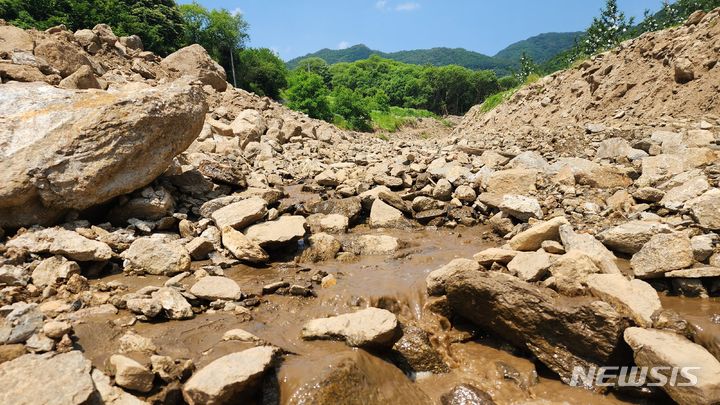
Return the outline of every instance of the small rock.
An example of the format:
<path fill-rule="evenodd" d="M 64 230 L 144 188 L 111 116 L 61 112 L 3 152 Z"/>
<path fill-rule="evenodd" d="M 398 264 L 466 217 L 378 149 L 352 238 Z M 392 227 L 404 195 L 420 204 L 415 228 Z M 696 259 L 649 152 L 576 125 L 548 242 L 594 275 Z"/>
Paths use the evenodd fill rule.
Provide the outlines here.
<path fill-rule="evenodd" d="M 190 288 L 190 293 L 200 298 L 212 301 L 217 300 L 229 300 L 234 301 L 239 300 L 242 296 L 242 292 L 238 284 L 233 280 L 225 277 L 213 276 L 207 276 L 202 278 Z"/>
<path fill-rule="evenodd" d="M 551 256 L 542 250 L 537 252 L 519 252 L 508 264 L 508 270 L 522 280 L 531 282 L 540 280 L 546 275 L 548 270 L 551 265 Z"/>
<path fill-rule="evenodd" d="M 155 275 L 165 275 L 169 276 L 189 270 L 191 265 L 191 258 L 188 252 L 184 247 L 177 243 L 169 243 L 159 239 L 146 237 L 135 240 L 131 245 L 129 249 L 123 252 L 122 256 L 125 260 L 124 271 L 144 273 Z"/>
<path fill-rule="evenodd" d="M 480 271 L 481 268 L 477 260 L 459 259 L 455 259 L 449 263 L 431 272 L 426 279 L 427 290 L 429 295 L 444 295 L 445 291 L 445 287 L 444 285 L 447 280 L 459 273 L 465 272 Z"/>
<path fill-rule="evenodd" d="M 631 259 L 631 264 L 634 275 L 639 278 L 648 277 L 660 276 L 669 271 L 682 269 L 692 265 L 694 258 L 692 246 L 690 239 L 686 236 L 678 233 L 672 233 L 670 234 L 658 234 L 652 237 Z"/>
<path fill-rule="evenodd" d="M 264 263 L 268 261 L 270 257 L 259 245 L 251 240 L 242 233 L 227 225 L 222 231 L 222 245 L 232 253 L 234 257 L 240 260 L 252 263 Z"/>
<path fill-rule="evenodd" d="M 267 212 L 267 203 L 263 198 L 253 197 L 241 201 L 230 204 L 213 212 L 211 215 L 218 228 L 222 229 L 227 226 L 237 229 L 243 229 L 263 219 Z"/>
<path fill-rule="evenodd" d="M 144 392 L 149 392 L 153 386 L 154 374 L 146 367 L 126 356 L 116 354 L 110 357 L 109 361 L 115 371 L 115 383 L 119 386 L 133 391 Z"/>
<path fill-rule="evenodd" d="M 55 256 L 44 260 L 33 270 L 32 275 L 33 284 L 39 287 L 51 286 L 69 279 L 74 274 L 80 274 L 80 266 L 75 262 L 69 261 L 62 256 Z"/>
<path fill-rule="evenodd" d="M 535 224 L 528 229 L 514 236 L 509 242 L 510 247 L 514 250 L 525 251 L 534 251 L 540 248 L 543 241 L 550 240 L 560 241 L 559 230 L 561 225 L 569 225 L 568 220 L 564 217 L 557 217 L 544 222 L 539 222 Z"/>
<path fill-rule="evenodd" d="M 283 216 L 276 220 L 251 226 L 245 231 L 245 235 L 252 241 L 264 248 L 268 248 L 279 247 L 293 243 L 305 236 L 307 224 L 305 218 L 301 216 Z"/>

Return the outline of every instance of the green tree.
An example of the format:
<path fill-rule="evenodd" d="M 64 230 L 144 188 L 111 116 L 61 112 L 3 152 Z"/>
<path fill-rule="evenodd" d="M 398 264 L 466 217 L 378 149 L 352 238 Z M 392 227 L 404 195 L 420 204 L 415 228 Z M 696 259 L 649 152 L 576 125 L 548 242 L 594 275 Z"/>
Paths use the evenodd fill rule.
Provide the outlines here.
<path fill-rule="evenodd" d="M 522 83 L 531 75 L 534 73 L 537 73 L 538 69 L 537 65 L 534 62 L 532 58 L 527 53 L 523 52 L 519 62 L 520 66 L 520 69 L 516 76 L 519 82 Z"/>
<path fill-rule="evenodd" d="M 332 103 L 331 107 L 333 113 L 342 117 L 347 123 L 349 129 L 360 131 L 368 131 L 372 129 L 371 123 L 370 110 L 367 103 L 360 94 L 345 87 L 336 87 L 332 93 Z"/>
<path fill-rule="evenodd" d="M 628 38 L 629 32 L 633 25 L 634 18 L 627 18 L 623 12 L 618 9 L 617 0 L 606 0 L 605 8 L 601 10 L 601 15 L 594 18 L 592 23 L 581 42 L 582 46 L 582 50 L 585 55 L 593 55 L 616 46 L 622 41 Z"/>
<path fill-rule="evenodd" d="M 297 64 L 296 70 L 301 70 L 318 74 L 322 77 L 326 85 L 329 87 L 332 85 L 332 75 L 330 71 L 330 68 L 326 61 L 320 58 L 316 57 L 310 57 L 301 60 Z"/>
<path fill-rule="evenodd" d="M 280 97 L 281 90 L 288 86 L 287 77 L 288 71 L 284 62 L 274 53 L 270 49 L 264 48 L 258 49 L 245 49 L 237 53 L 236 73 L 239 79 L 238 83 L 239 87 L 262 96 L 267 96 L 276 99 Z"/>
<path fill-rule="evenodd" d="M 289 76 L 288 83 L 288 88 L 282 93 L 282 97 L 286 100 L 288 107 L 294 110 L 303 112 L 314 118 L 331 121 L 333 117 L 328 100 L 329 90 L 325 85 L 322 77 L 315 73 L 302 71 L 295 71 Z"/>

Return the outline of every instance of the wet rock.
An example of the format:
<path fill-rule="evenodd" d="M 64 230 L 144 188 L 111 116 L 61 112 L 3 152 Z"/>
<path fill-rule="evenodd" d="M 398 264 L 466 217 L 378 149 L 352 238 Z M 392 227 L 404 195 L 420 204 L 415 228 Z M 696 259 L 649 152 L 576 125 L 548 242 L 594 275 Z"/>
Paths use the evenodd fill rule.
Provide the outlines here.
<path fill-rule="evenodd" d="M 222 340 L 225 341 L 237 341 L 241 342 L 258 343 L 263 341 L 256 336 L 242 329 L 233 329 L 224 333 Z"/>
<path fill-rule="evenodd" d="M 0 365 L 0 386 L 5 387 L 0 392 L 0 402 L 5 404 L 32 405 L 36 404 L 79 405 L 87 403 L 96 392 L 90 373 L 92 368 L 91 363 L 78 351 L 72 351 L 67 353 L 60 354 L 48 353 L 40 355 L 31 354 L 25 355 Z"/>
<path fill-rule="evenodd" d="M 129 272 L 147 273 L 154 275 L 165 275 L 170 276 L 190 270 L 191 257 L 185 248 L 178 243 L 172 242 L 169 243 L 160 239 L 147 237 L 135 240 L 131 245 L 129 249 L 122 253 L 122 258 L 125 260 L 124 265 L 124 271 Z"/>
<path fill-rule="evenodd" d="M 559 228 L 563 225 L 570 225 L 565 217 L 557 217 L 544 222 L 539 222 L 533 225 L 528 229 L 519 233 L 509 240 L 509 244 L 512 249 L 522 251 L 534 251 L 540 248 L 543 241 L 550 240 L 560 241 Z"/>
<path fill-rule="evenodd" d="M 370 214 L 369 222 L 370 226 L 379 228 L 386 227 L 390 228 L 402 226 L 406 224 L 403 213 L 399 210 L 390 206 L 378 198 L 373 202 Z"/>
<path fill-rule="evenodd" d="M 324 214 L 312 214 L 307 220 L 311 230 L 314 233 L 344 233 L 347 231 L 349 224 L 349 220 L 346 216 L 338 214 L 322 215 Z"/>
<path fill-rule="evenodd" d="M 239 300 L 242 296 L 242 292 L 238 284 L 233 280 L 225 277 L 215 276 L 206 276 L 201 279 L 191 287 L 190 292 L 197 297 L 200 298 L 212 301 L 217 300 Z"/>
<path fill-rule="evenodd" d="M 325 233 L 319 233 L 313 235 L 308 238 L 309 247 L 304 250 L 300 258 L 300 262 L 305 263 L 316 263 L 334 259 L 337 254 L 341 249 L 342 245 L 337 239 L 330 235 Z"/>
<path fill-rule="evenodd" d="M 343 243 L 343 250 L 351 252 L 357 255 L 373 256 L 374 255 L 388 255 L 394 253 L 399 249 L 400 245 L 397 239 L 391 236 L 385 235 L 363 235 Z"/>
<path fill-rule="evenodd" d="M 588 276 L 600 272 L 600 270 L 590 256 L 579 250 L 570 250 L 565 254 L 557 258 L 548 269 L 553 278 L 555 289 L 563 294 L 571 296 L 582 295 L 584 290 L 584 284 Z"/>
<path fill-rule="evenodd" d="M 396 367 L 361 350 L 354 350 L 328 354 L 304 356 L 299 362 L 287 361 L 279 371 L 278 379 L 282 381 L 290 380 L 291 384 L 281 386 L 281 398 L 289 405 L 313 404 L 318 405 L 375 405 L 398 404 L 429 405 L 433 402 L 419 389 Z M 312 369 L 314 373 L 307 373 L 308 367 Z"/>
<path fill-rule="evenodd" d="M 661 303 L 657 293 L 653 287 L 647 283 L 641 280 L 627 280 L 624 276 L 617 274 L 593 274 L 586 277 L 586 282 L 591 293 L 595 296 L 612 305 L 619 312 L 627 315 L 632 318 L 637 325 L 643 327 L 652 327 L 653 322 L 652 317 L 655 312 L 662 309 Z"/>
<path fill-rule="evenodd" d="M 337 339 L 344 340 L 349 346 L 358 347 L 390 347 L 397 340 L 398 324 L 396 316 L 387 310 L 371 307 L 357 312 L 326 318 L 316 319 L 305 323 L 301 334 L 303 339 L 307 340 L 324 339 Z"/>
<path fill-rule="evenodd" d="M 692 265 L 694 258 L 692 246 L 689 238 L 679 233 L 672 233 L 668 234 L 658 234 L 652 237 L 631 259 L 631 264 L 634 275 L 639 278 L 648 278 L 660 276 L 669 271 L 682 269 Z"/>
<path fill-rule="evenodd" d="M 350 197 L 343 199 L 333 199 L 309 203 L 305 205 L 305 211 L 311 214 L 323 214 L 327 215 L 334 214 L 339 214 L 348 218 L 351 224 L 355 223 L 359 218 L 362 208 L 361 199 L 358 197 Z"/>
<path fill-rule="evenodd" d="M 0 308 L 0 315 L 4 315 L 3 321 L 0 325 L 0 344 L 8 344 L 23 343 L 43 327 L 43 315 L 37 308 L 37 304 L 28 304 L 23 302 L 19 302 L 11 305 Z"/>
<path fill-rule="evenodd" d="M 690 372 L 697 377 L 697 383 L 687 386 L 688 381 L 678 376 L 678 382 L 686 384 L 662 384 L 661 388 L 667 392 L 677 403 L 692 404 L 704 404 L 720 401 L 720 362 L 702 346 L 693 343 L 684 337 L 671 332 L 633 327 L 625 331 L 625 340 L 633 350 L 635 362 L 638 366 L 651 367 L 669 367 L 659 371 L 669 382 L 670 378 L 671 367 L 698 367 Z"/>
<path fill-rule="evenodd" d="M 190 405 L 222 405 L 236 403 L 243 398 L 248 398 L 258 386 L 263 375 L 272 365 L 277 354 L 277 349 L 269 346 L 253 348 L 224 356 L 212 362 L 195 373 L 184 385 L 182 390 L 185 401 Z"/>
<path fill-rule="evenodd" d="M 449 263 L 431 272 L 426 279 L 427 290 L 429 295 L 445 295 L 445 283 L 457 273 L 459 272 L 474 271 L 480 271 L 481 267 L 476 260 L 460 259 L 454 259 Z"/>
<path fill-rule="evenodd" d="M 99 83 L 92 70 L 89 66 L 81 66 L 79 69 L 69 76 L 64 79 L 59 83 L 59 87 L 67 89 L 101 89 L 103 86 Z"/>
<path fill-rule="evenodd" d="M 402 336 L 393 346 L 391 355 L 394 362 L 405 372 L 431 372 L 437 374 L 445 373 L 449 371 L 449 367 L 444 362 L 439 352 L 433 348 L 428 333 L 422 329 L 411 325 L 402 326 Z"/>
<path fill-rule="evenodd" d="M 589 256 L 601 270 L 605 274 L 619 274 L 620 270 L 617 265 L 616 258 L 613 253 L 608 250 L 601 242 L 591 235 L 587 234 L 580 234 L 575 232 L 570 225 L 562 225 L 559 230 L 560 238 L 566 251 L 578 250 Z"/>
<path fill-rule="evenodd" d="M 441 405 L 495 405 L 495 403 L 490 395 L 483 391 L 469 384 L 462 384 L 455 387 L 450 391 L 442 395 L 441 400 Z"/>
<path fill-rule="evenodd" d="M 542 250 L 537 252 L 519 252 L 508 264 L 508 270 L 522 280 L 527 281 L 539 281 L 546 275 L 548 270 L 551 265 L 551 256 Z"/>
<path fill-rule="evenodd" d="M 508 215 L 522 221 L 527 221 L 531 218 L 541 219 L 543 215 L 540 205 L 535 198 L 516 195 L 504 195 L 499 207 L 499 208 Z"/>
<path fill-rule="evenodd" d="M 461 274 L 448 282 L 446 287 L 450 305 L 456 313 L 489 330 L 518 347 L 528 350 L 564 380 L 569 383 L 574 366 L 594 367 L 626 363 L 622 351 L 622 332 L 628 325 L 628 320 L 619 314 L 608 304 L 583 298 L 572 299 L 568 298 L 561 299 L 551 290 L 534 286 L 509 275 L 496 272 L 470 272 Z M 487 310 L 478 311 L 479 307 Z"/>
<path fill-rule="evenodd" d="M 687 278 L 673 277 L 671 280 L 672 290 L 675 295 L 686 297 L 693 297 L 708 298 L 708 292 L 700 279 L 692 278 Z"/>
<path fill-rule="evenodd" d="M 165 171 L 174 157 L 189 146 L 201 130 L 207 109 L 202 92 L 198 89 L 178 82 L 140 90 L 120 90 L 115 93 L 70 91 L 36 83 L 23 84 L 13 83 L 4 85 L 0 108 L 6 123 L 0 127 L 0 152 L 5 156 L 0 162 L 0 226 L 18 227 L 56 222 L 69 210 L 83 210 L 145 186 Z M 51 127 L 45 122 L 54 122 Z"/>
<path fill-rule="evenodd" d="M 112 258 L 113 253 L 109 246 L 103 243 L 86 238 L 75 232 L 59 228 L 49 228 L 40 230 L 32 230 L 24 233 L 12 239 L 6 243 L 6 247 L 13 248 L 23 249 L 33 253 L 47 253 L 57 255 L 61 255 L 77 261 L 105 261 Z"/>
<path fill-rule="evenodd" d="M 55 256 L 44 260 L 32 271 L 32 281 L 34 285 L 41 287 L 52 285 L 66 281 L 74 274 L 80 274 L 80 267 L 76 262 L 70 261 L 61 256 Z"/>
<path fill-rule="evenodd" d="M 233 203 L 218 209 L 211 214 L 212 218 L 220 230 L 228 226 L 240 230 L 246 228 L 256 223 L 264 218 L 267 212 L 267 202 L 261 198 L 254 197 Z"/>
<path fill-rule="evenodd" d="M 235 258 L 246 262 L 255 263 L 264 263 L 268 261 L 270 257 L 259 245 L 251 240 L 242 233 L 227 225 L 222 232 L 222 245 L 231 252 Z"/>
<path fill-rule="evenodd" d="M 474 255 L 473 259 L 477 261 L 481 266 L 488 267 L 494 263 L 498 263 L 506 265 L 518 254 L 518 251 L 499 248 L 491 248 L 483 251 Z"/>
<path fill-rule="evenodd" d="M 169 55 L 161 61 L 161 66 L 173 73 L 176 77 L 185 76 L 189 76 L 200 81 L 204 84 L 212 86 L 216 90 L 221 92 L 227 90 L 226 74 L 223 68 L 211 58 L 205 49 L 199 45 L 196 44 L 183 48 Z"/>
<path fill-rule="evenodd" d="M 186 379 L 194 369 L 194 365 L 192 360 L 174 360 L 168 356 L 151 355 L 150 359 L 153 372 L 159 376 L 164 382 L 172 382 Z"/>
<path fill-rule="evenodd" d="M 191 306 L 182 294 L 173 288 L 163 287 L 152 293 L 152 298 L 160 304 L 168 319 L 179 320 L 192 318 L 194 315 Z"/>
<path fill-rule="evenodd" d="M 146 367 L 131 358 L 121 355 L 112 355 L 109 360 L 110 365 L 114 368 L 115 374 L 115 383 L 119 386 L 133 391 L 144 392 L 150 391 L 153 387 L 154 374 Z"/>
<path fill-rule="evenodd" d="M 244 233 L 250 240 L 264 248 L 268 248 L 277 247 L 293 243 L 305 236 L 307 224 L 305 218 L 301 216 L 283 216 L 276 220 L 255 225 L 248 228 Z"/>
<path fill-rule="evenodd" d="M 148 318 L 154 318 L 159 315 L 163 308 L 159 300 L 152 298 L 141 297 L 126 299 L 126 306 L 128 310 L 135 314 L 142 315 Z"/>
<path fill-rule="evenodd" d="M 633 221 L 605 230 L 597 235 L 597 239 L 610 249 L 620 252 L 631 254 L 635 254 L 655 235 L 661 233 L 672 233 L 672 227 L 656 221 Z"/>
<path fill-rule="evenodd" d="M 700 226 L 712 230 L 720 230 L 720 189 L 713 188 L 702 195 L 686 203 L 686 208 L 689 208 L 691 214 Z"/>

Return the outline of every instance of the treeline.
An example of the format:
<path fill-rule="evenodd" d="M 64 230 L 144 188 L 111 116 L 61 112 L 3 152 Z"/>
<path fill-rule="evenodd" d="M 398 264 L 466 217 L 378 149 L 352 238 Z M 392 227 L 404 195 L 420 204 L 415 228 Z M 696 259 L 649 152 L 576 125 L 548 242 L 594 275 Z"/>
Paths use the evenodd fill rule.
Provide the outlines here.
<path fill-rule="evenodd" d="M 438 115 L 460 115 L 504 87 L 511 87 L 516 84 L 514 79 L 499 80 L 493 71 L 475 71 L 455 65 L 441 67 L 412 65 L 372 56 L 368 59 L 350 63 L 339 63 L 329 66 L 324 60 L 315 57 L 302 60 L 294 70 L 290 72 L 288 89 L 282 93 L 289 107 L 306 113 L 312 117 L 335 122 L 357 130 L 369 129 L 371 111 L 387 111 L 391 107 L 428 110 Z"/>

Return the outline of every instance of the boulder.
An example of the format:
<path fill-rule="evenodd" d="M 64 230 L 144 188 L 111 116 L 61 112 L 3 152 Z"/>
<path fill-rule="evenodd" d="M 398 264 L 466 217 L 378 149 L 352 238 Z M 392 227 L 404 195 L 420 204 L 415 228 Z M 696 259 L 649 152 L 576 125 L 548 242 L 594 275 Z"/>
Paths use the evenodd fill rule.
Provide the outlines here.
<path fill-rule="evenodd" d="M 570 382 L 574 367 L 594 367 L 626 364 L 628 360 L 623 350 L 622 332 L 628 325 L 628 320 L 618 313 L 608 303 L 581 298 L 558 297 L 552 290 L 535 286 L 510 275 L 498 272 L 465 272 L 448 281 L 446 287 L 449 304 L 454 312 L 520 348 L 530 352 L 553 371 L 566 383 Z"/>
<path fill-rule="evenodd" d="M 194 316 L 191 305 L 180 292 L 173 288 L 167 287 L 163 287 L 152 293 L 152 298 L 160 304 L 168 319 L 176 320 L 189 319 Z"/>
<path fill-rule="evenodd" d="M 61 81 L 59 87 L 67 89 L 101 89 L 102 87 L 89 66 L 83 65 L 75 72 Z"/>
<path fill-rule="evenodd" d="M 25 286 L 28 284 L 30 277 L 28 270 L 21 266 L 7 265 L 2 265 L 0 268 L 0 286 Z"/>
<path fill-rule="evenodd" d="M 181 49 L 169 55 L 161 61 L 161 66 L 169 71 L 175 77 L 188 76 L 200 81 L 204 84 L 212 86 L 217 91 L 225 91 L 228 85 L 224 68 L 214 61 L 203 47 L 197 44 L 194 44 Z"/>
<path fill-rule="evenodd" d="M 147 273 L 154 275 L 164 275 L 169 276 L 189 270 L 191 263 L 191 258 L 187 250 L 179 242 L 167 242 L 160 239 L 146 237 L 135 240 L 125 252 L 121 255 L 124 260 L 124 271 L 129 272 Z"/>
<path fill-rule="evenodd" d="M 327 215 L 321 214 L 313 214 L 307 218 L 308 223 L 312 232 L 317 233 L 323 232 L 328 233 L 344 233 L 347 231 L 349 224 L 349 220 L 346 216 L 338 214 L 331 214 Z"/>
<path fill-rule="evenodd" d="M 134 396 L 126 392 L 122 389 L 116 386 L 111 385 L 111 379 L 101 371 L 94 368 L 91 374 L 93 382 L 101 400 L 101 403 L 107 405 L 146 405 L 146 402 L 141 400 Z"/>
<path fill-rule="evenodd" d="M 0 54 L 4 53 L 11 54 L 15 51 L 32 52 L 34 48 L 34 41 L 30 34 L 20 28 L 9 25 L 2 25 L 0 28 Z"/>
<path fill-rule="evenodd" d="M 300 259 L 300 263 L 316 263 L 334 259 L 342 246 L 340 242 L 333 236 L 325 233 L 318 233 L 308 237 L 308 246 L 302 253 Z"/>
<path fill-rule="evenodd" d="M 273 364 L 278 353 L 276 348 L 268 346 L 252 348 L 244 351 L 226 355 L 212 362 L 195 373 L 184 385 L 182 389 L 183 398 L 190 405 L 226 405 L 243 402 L 249 398 L 259 386 L 263 375 Z"/>
<path fill-rule="evenodd" d="M 501 264 L 506 265 L 518 254 L 518 251 L 499 248 L 490 248 L 478 253 L 473 256 L 473 259 L 477 261 L 481 266 L 490 267 L 493 263 L 497 263 Z"/>
<path fill-rule="evenodd" d="M 378 255 L 387 255 L 395 253 L 400 247 L 400 245 L 397 238 L 386 235 L 363 235 L 343 243 L 343 249 L 346 251 L 351 252 L 357 255 L 369 256 Z"/>
<path fill-rule="evenodd" d="M 307 224 L 305 218 L 301 216 L 283 216 L 276 220 L 254 225 L 248 228 L 244 233 L 250 240 L 264 248 L 268 248 L 279 247 L 294 243 L 305 236 Z"/>
<path fill-rule="evenodd" d="M 476 260 L 460 259 L 455 259 L 449 263 L 431 272 L 426 279 L 427 290 L 429 295 L 445 295 L 445 282 L 452 277 L 453 277 L 456 272 L 475 271 L 480 271 L 481 267 Z"/>
<path fill-rule="evenodd" d="M 371 227 L 378 228 L 382 228 L 384 227 L 389 228 L 401 226 L 405 225 L 406 222 L 403 213 L 399 210 L 387 204 L 378 197 L 373 203 L 370 213 L 369 223 Z"/>
<path fill-rule="evenodd" d="M 225 226 L 222 231 L 222 243 L 225 248 L 229 250 L 232 255 L 239 260 L 252 263 L 264 263 L 268 261 L 270 257 L 259 245 L 251 240 L 242 233 L 229 226 Z"/>
<path fill-rule="evenodd" d="M 685 206 L 690 210 L 690 213 L 695 220 L 701 227 L 712 230 L 720 230 L 720 189 L 713 188 L 698 197 L 686 202 Z"/>
<path fill-rule="evenodd" d="M 578 250 L 584 253 L 590 257 L 600 269 L 604 273 L 609 274 L 620 273 L 620 269 L 617 265 L 615 255 L 611 252 L 599 241 L 591 235 L 587 234 L 579 234 L 575 232 L 570 225 L 562 225 L 559 230 L 560 238 L 566 251 Z"/>
<path fill-rule="evenodd" d="M 118 42 L 127 48 L 127 49 L 141 51 L 144 49 L 142 39 L 137 35 L 132 35 L 128 36 L 118 37 Z"/>
<path fill-rule="evenodd" d="M 211 241 L 204 237 L 195 237 L 189 242 L 184 245 L 186 249 L 191 256 L 193 260 L 203 260 L 207 259 L 208 255 L 215 250 L 214 244 Z"/>
<path fill-rule="evenodd" d="M 612 305 L 617 311 L 630 317 L 634 321 L 636 325 L 643 327 L 652 327 L 653 322 L 652 317 L 655 312 L 662 309 L 661 303 L 656 290 L 649 284 L 639 279 L 629 280 L 619 274 L 593 274 L 586 277 L 586 283 L 591 293 L 600 299 Z"/>
<path fill-rule="evenodd" d="M 563 294 L 571 296 L 582 295 L 584 290 L 584 284 L 588 276 L 593 274 L 601 272 L 592 258 L 583 252 L 578 250 L 571 250 L 566 253 L 555 260 L 549 268 L 549 271 L 553 278 L 554 285 L 556 290 Z"/>
<path fill-rule="evenodd" d="M 267 129 L 267 124 L 261 113 L 255 110 L 248 109 L 240 112 L 235 119 L 230 125 L 233 135 L 239 139 L 239 144 L 241 149 L 245 149 L 248 143 L 253 142 L 258 142 Z"/>
<path fill-rule="evenodd" d="M 691 241 L 687 236 L 679 233 L 669 233 L 667 234 L 658 234 L 652 237 L 631 259 L 631 264 L 634 275 L 639 278 L 648 278 L 661 276 L 670 271 L 682 269 L 691 266 L 694 260 L 694 256 Z"/>
<path fill-rule="evenodd" d="M 212 219 L 214 220 L 218 228 L 222 229 L 228 226 L 237 229 L 243 229 L 256 223 L 264 218 L 267 212 L 267 203 L 263 198 L 253 197 L 239 201 L 218 209 L 211 214 Z"/>
<path fill-rule="evenodd" d="M 355 223 L 359 218 L 362 211 L 362 205 L 360 197 L 350 197 L 343 199 L 334 199 L 317 201 L 305 204 L 304 209 L 308 214 L 323 214 L 327 215 L 334 214 L 339 214 L 348 218 L 351 224 Z"/>
<path fill-rule="evenodd" d="M 38 83 L 14 83 L 3 85 L 3 96 L 0 100 L 0 118 L 5 122 L 0 128 L 0 226 L 15 227 L 56 222 L 69 210 L 83 210 L 145 186 L 165 171 L 174 157 L 189 146 L 201 130 L 207 107 L 200 89 L 177 82 L 140 90 L 121 90 L 112 93 L 98 92 L 82 92 L 60 89 Z"/>
<path fill-rule="evenodd" d="M 70 261 L 61 256 L 54 256 L 42 261 L 32 272 L 32 281 L 35 286 L 41 287 L 52 286 L 57 283 L 66 281 L 74 274 L 80 274 L 80 267 L 76 262 Z"/>
<path fill-rule="evenodd" d="M 63 354 L 48 353 L 40 355 L 30 354 L 19 357 L 14 360 L 0 364 L 0 386 L 4 387 L 0 392 L 0 404 L 26 405 L 44 404 L 51 405 L 79 405 L 88 403 L 97 392 L 90 374 L 92 369 L 91 361 L 86 359 L 80 351 L 71 351 Z"/>
<path fill-rule="evenodd" d="M 212 301 L 217 300 L 239 300 L 242 296 L 242 292 L 238 284 L 233 280 L 229 278 L 217 276 L 206 276 L 201 279 L 191 287 L 190 292 L 197 297 L 200 298 Z"/>
<path fill-rule="evenodd" d="M 19 65 L 7 63 L 0 63 L 0 78 L 2 82 L 14 81 L 23 82 L 53 82 L 50 78 L 45 76 L 37 67 L 24 65 Z"/>
<path fill-rule="evenodd" d="M 560 237 L 559 230 L 561 225 L 569 225 L 568 220 L 564 217 L 557 217 L 547 221 L 536 223 L 526 230 L 519 233 L 510 239 L 509 244 L 513 250 L 526 251 L 534 251 L 540 248 L 543 241 L 548 240 L 554 240 L 559 241 Z"/>
<path fill-rule="evenodd" d="M 44 316 L 38 309 L 36 304 L 29 304 L 22 302 L 18 302 L 11 305 L 2 307 L 0 313 L 4 315 L 4 318 L 0 324 L 0 345 L 23 343 L 29 339 L 34 334 L 42 329 Z"/>
<path fill-rule="evenodd" d="M 680 84 L 684 84 L 689 82 L 695 79 L 694 65 L 691 60 L 685 57 L 681 57 L 674 61 L 674 81 Z"/>
<path fill-rule="evenodd" d="M 494 172 L 490 177 L 487 184 L 487 192 L 503 195 L 504 194 L 526 195 L 536 190 L 536 183 L 539 171 L 531 169 L 510 169 L 501 171 Z"/>
<path fill-rule="evenodd" d="M 682 208 L 685 202 L 701 195 L 711 187 L 706 177 L 701 175 L 702 176 L 695 177 L 682 184 L 672 188 L 667 191 L 660 202 L 663 206 L 669 209 L 676 210 Z"/>
<path fill-rule="evenodd" d="M 517 195 L 504 195 L 499 207 L 501 211 L 521 221 L 527 221 L 531 218 L 541 219 L 544 216 L 539 203 L 535 198 Z"/>
<path fill-rule="evenodd" d="M 660 182 L 680 173 L 684 171 L 685 167 L 683 159 L 674 155 L 662 154 L 660 155 L 647 157 L 642 159 L 642 175 L 636 180 L 635 184 L 639 187 L 653 186 Z"/>
<path fill-rule="evenodd" d="M 598 234 L 597 239 L 601 241 L 607 247 L 615 251 L 630 254 L 635 254 L 655 235 L 661 233 L 672 233 L 672 227 L 656 221 L 631 221 L 608 229 Z"/>
<path fill-rule="evenodd" d="M 656 371 L 665 377 L 666 383 L 659 385 L 672 399 L 681 404 L 710 404 L 720 402 L 720 362 L 710 353 L 706 349 L 682 336 L 669 331 L 631 327 L 624 332 L 625 340 L 633 350 L 635 363 L 642 367 L 666 367 Z M 675 384 L 669 383 L 673 367 L 693 367 L 689 372 L 696 377 L 695 384 L 682 376 L 678 376 Z"/>
<path fill-rule="evenodd" d="M 371 307 L 357 312 L 331 317 L 312 320 L 304 324 L 301 335 L 304 340 L 327 339 L 338 339 L 343 340 L 351 347 L 391 347 L 398 338 L 398 322 L 396 316 L 387 310 Z"/>
<path fill-rule="evenodd" d="M 109 359 L 109 363 L 114 368 L 115 374 L 115 383 L 119 386 L 134 391 L 143 392 L 147 392 L 151 390 L 153 386 L 154 374 L 146 367 L 134 360 L 123 355 L 112 355 Z"/>
<path fill-rule="evenodd" d="M 548 269 L 551 265 L 551 255 L 543 251 L 539 251 L 535 252 L 519 252 L 507 265 L 509 271 L 522 280 L 535 282 L 542 280 L 547 273 Z"/>
<path fill-rule="evenodd" d="M 39 41 L 36 45 L 34 51 L 35 56 L 43 59 L 59 72 L 64 79 L 77 71 L 83 66 L 91 67 L 92 63 L 85 52 L 75 44 L 69 42 L 56 37 L 48 37 Z"/>
<path fill-rule="evenodd" d="M 113 253 L 111 249 L 107 244 L 86 238 L 75 232 L 60 228 L 49 228 L 40 230 L 30 230 L 8 241 L 6 245 L 9 248 L 13 248 L 26 250 L 32 253 L 40 253 L 57 255 L 61 255 L 73 260 L 82 262 L 89 261 L 107 261 L 113 257 Z"/>

